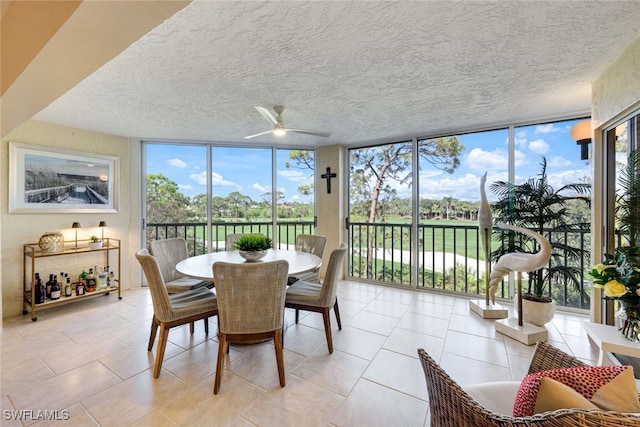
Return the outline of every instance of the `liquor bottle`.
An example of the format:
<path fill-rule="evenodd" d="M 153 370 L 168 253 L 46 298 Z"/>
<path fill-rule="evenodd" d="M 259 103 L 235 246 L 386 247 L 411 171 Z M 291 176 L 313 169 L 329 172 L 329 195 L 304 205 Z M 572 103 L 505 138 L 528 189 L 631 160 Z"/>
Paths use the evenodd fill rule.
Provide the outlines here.
<path fill-rule="evenodd" d="M 60 298 L 61 294 L 61 289 L 59 284 L 57 280 L 57 275 L 55 275 L 51 289 L 51 298 L 52 300 L 56 300 Z"/>
<path fill-rule="evenodd" d="M 76 294 L 77 296 L 81 296 L 85 294 L 85 286 L 83 281 L 81 280 L 79 280 L 76 285 Z"/>
<path fill-rule="evenodd" d="M 111 287 L 116 287 L 116 283 L 113 270 L 109 269 L 108 282 L 108 286 Z"/>
<path fill-rule="evenodd" d="M 53 283 L 53 274 L 50 274 L 49 280 L 46 283 L 46 298 L 49 299 L 50 299 L 51 295 L 51 290 Z"/>
<path fill-rule="evenodd" d="M 44 286 L 40 277 L 39 273 L 35 273 L 35 303 L 37 304 L 41 304 L 45 302 L 46 290 Z"/>
<path fill-rule="evenodd" d="M 69 297 L 72 296 L 72 288 L 69 276 L 67 275 L 69 274 L 65 274 L 65 284 L 64 293 L 65 297 Z"/>
<path fill-rule="evenodd" d="M 86 283 L 86 292 L 94 292 L 96 288 L 96 280 L 94 275 L 93 268 L 90 268 L 87 276 Z"/>
<path fill-rule="evenodd" d="M 105 289 L 107 286 L 107 279 L 108 275 L 107 271 L 103 268 L 101 267 L 99 272 L 97 276 L 98 277 L 97 281 L 97 285 L 99 289 Z"/>

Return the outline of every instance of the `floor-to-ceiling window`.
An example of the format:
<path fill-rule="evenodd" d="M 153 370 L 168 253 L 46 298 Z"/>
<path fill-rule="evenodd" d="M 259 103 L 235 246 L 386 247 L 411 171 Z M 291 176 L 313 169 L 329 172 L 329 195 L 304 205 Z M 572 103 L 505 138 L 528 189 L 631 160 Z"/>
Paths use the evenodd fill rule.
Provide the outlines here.
<path fill-rule="evenodd" d="M 171 237 L 183 237 L 188 241 L 190 253 L 225 250 L 225 238 L 226 234 L 259 232 L 271 237 L 278 246 L 293 244 L 298 233 L 314 233 L 315 217 L 314 182 L 314 162 L 315 152 L 311 150 L 277 149 L 273 147 L 242 147 L 197 143 L 189 144 L 154 142 L 148 142 L 144 144 L 146 198 L 146 241 Z"/>
<path fill-rule="evenodd" d="M 207 234 L 207 147 L 203 145 L 184 144 L 146 143 L 145 148 L 146 186 L 145 215 L 145 224 L 159 224 L 159 226 L 146 227 L 146 241 L 181 236 L 185 237 L 192 245 L 192 250 L 200 252 L 206 246 Z"/>
<path fill-rule="evenodd" d="M 570 137 L 571 127 L 579 120 L 570 120 L 522 126 L 513 126 L 492 130 L 431 138 L 415 138 L 409 141 L 350 150 L 349 159 L 349 226 L 351 251 L 349 274 L 355 277 L 413 286 L 469 293 L 484 293 L 487 275 L 484 263 L 484 250 L 478 230 L 478 215 L 481 177 L 486 173 L 485 191 L 489 203 L 495 203 L 500 196 L 491 188 L 497 181 L 512 186 L 536 177 L 544 164 L 548 184 L 555 190 L 566 190 L 565 186 L 573 181 L 591 183 L 591 168 L 589 160 L 580 160 L 580 149 Z M 574 230 L 564 230 L 562 234 L 564 245 L 579 245 L 580 251 L 588 253 L 590 213 L 588 203 L 578 204 L 569 203 L 565 206 L 568 222 Z M 580 285 L 576 290 L 564 285 L 552 292 L 561 305 L 587 309 L 589 302 L 583 287 L 585 273 L 589 266 L 581 259 L 576 261 L 565 253 L 555 253 L 556 262 L 574 266 Z M 499 287 L 498 296 L 507 298 L 513 295 L 508 279 Z M 492 257 L 501 243 L 493 231 L 490 243 Z M 497 220 L 509 221 L 509 216 L 505 215 Z"/>
<path fill-rule="evenodd" d="M 287 149 L 277 149 L 276 154 L 277 224 L 278 235 L 276 237 L 280 248 L 294 247 L 295 239 L 298 234 L 314 234 L 316 221 L 315 214 L 315 186 L 314 182 L 315 168 L 315 151 L 311 150 Z"/>
<path fill-rule="evenodd" d="M 419 191 L 420 195 L 419 210 L 419 252 L 420 273 L 418 286 L 421 287 L 470 293 L 484 293 L 486 275 L 484 248 L 478 236 L 478 211 L 481 198 L 481 178 L 486 174 L 485 192 L 489 201 L 496 200 L 488 188 L 493 181 L 508 180 L 508 129 L 499 129 L 490 131 L 463 134 L 442 139 L 419 141 L 419 147 L 433 145 L 437 142 L 459 145 L 461 149 L 457 156 L 458 162 L 451 162 L 448 168 L 439 167 L 440 163 L 431 157 L 420 157 Z M 498 296 L 506 296 L 501 286 Z"/>
<path fill-rule="evenodd" d="M 636 111 L 605 129 L 603 133 L 603 174 L 605 178 L 603 187 L 599 213 L 603 217 L 604 233 L 602 244 L 605 252 L 612 253 L 617 249 L 640 245 L 640 174 L 638 166 L 640 162 L 640 156 L 638 150 L 640 146 L 640 112 Z M 600 299 L 600 311 L 602 320 L 609 324 L 614 324 L 614 314 L 617 308 L 613 301 L 607 301 Z M 599 261 L 593 260 L 594 264 Z"/>

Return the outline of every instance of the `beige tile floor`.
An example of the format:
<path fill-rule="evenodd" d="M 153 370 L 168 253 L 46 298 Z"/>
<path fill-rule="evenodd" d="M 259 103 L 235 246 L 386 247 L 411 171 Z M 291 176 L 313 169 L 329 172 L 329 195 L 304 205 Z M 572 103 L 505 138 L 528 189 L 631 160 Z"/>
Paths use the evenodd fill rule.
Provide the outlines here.
<path fill-rule="evenodd" d="M 279 388 L 273 345 L 233 346 L 227 359 L 219 396 L 212 393 L 218 344 L 214 333 L 205 336 L 202 322 L 197 322 L 195 335 L 190 336 L 187 327 L 172 329 L 160 378 L 152 379 L 153 353 L 145 351 L 153 308 L 146 288 L 124 292 L 121 302 L 113 295 L 40 311 L 36 323 L 27 316 L 5 319 L 0 341 L 2 426 L 56 424 L 48 421 L 34 421 L 39 410 L 58 411 L 59 424 L 79 426 L 376 426 L 428 426 L 428 396 L 416 349 L 423 346 L 461 384 L 500 380 L 521 380 L 534 349 L 495 332 L 494 321 L 481 318 L 468 310 L 468 300 L 446 295 L 342 281 L 338 291 L 343 327 L 339 332 L 333 320 L 334 354 L 328 355 L 320 314 L 302 312 L 299 325 L 293 323 L 293 311 L 286 311 L 288 327 L 284 336 L 285 350 L 286 388 Z M 593 365 L 597 359 L 596 349 L 590 346 L 582 325 L 588 317 L 557 312 L 549 328 L 549 341 Z M 22 422 L 10 420 L 10 410 L 26 410 Z M 210 331 L 216 331 L 215 318 L 210 320 Z"/>

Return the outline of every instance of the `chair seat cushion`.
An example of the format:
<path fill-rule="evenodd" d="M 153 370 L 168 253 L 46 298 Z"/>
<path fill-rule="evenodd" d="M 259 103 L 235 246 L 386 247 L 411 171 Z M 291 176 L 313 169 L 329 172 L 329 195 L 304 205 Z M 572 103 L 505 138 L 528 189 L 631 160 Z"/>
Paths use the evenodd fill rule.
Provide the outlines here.
<path fill-rule="evenodd" d="M 637 389 L 632 368 L 628 366 L 585 366 L 548 370 L 527 375 L 519 388 L 513 410 L 513 415 L 517 417 L 533 415 L 538 410 L 552 410 L 561 409 L 568 403 L 561 403 L 561 399 L 568 399 L 576 405 L 583 408 L 591 407 L 577 402 L 577 398 L 569 396 L 566 389 L 554 383 L 547 382 L 542 390 L 543 396 L 538 396 L 541 391 L 542 378 L 549 378 L 568 387 L 576 392 L 592 404 L 603 410 L 621 412 L 640 412 L 640 405 L 638 401 Z M 537 404 L 540 399 L 541 403 Z"/>
<path fill-rule="evenodd" d="M 173 294 L 169 296 L 171 302 L 174 307 L 178 307 L 197 301 L 215 300 L 216 296 L 214 292 L 210 290 L 205 287 L 199 287 L 199 288 L 188 290 L 184 292 Z"/>
<path fill-rule="evenodd" d="M 463 390 L 476 401 L 479 405 L 492 412 L 508 416 L 512 414 L 517 393 L 521 383 L 518 381 L 499 381 L 501 382 L 481 383 L 462 386 Z"/>
<path fill-rule="evenodd" d="M 165 283 L 166 288 L 168 293 L 171 294 L 183 292 L 190 289 L 194 289 L 203 287 L 207 287 L 207 283 L 212 283 L 198 279 L 185 277 L 182 277 Z"/>
<path fill-rule="evenodd" d="M 314 270 L 316 271 L 312 271 L 305 273 L 303 273 L 295 277 L 296 280 L 300 280 L 312 283 L 320 283 L 320 279 L 319 270 Z"/>
<path fill-rule="evenodd" d="M 312 305 L 319 303 L 321 294 L 322 285 L 318 283 L 314 283 L 298 280 L 286 289 L 286 302 L 289 303 Z"/>

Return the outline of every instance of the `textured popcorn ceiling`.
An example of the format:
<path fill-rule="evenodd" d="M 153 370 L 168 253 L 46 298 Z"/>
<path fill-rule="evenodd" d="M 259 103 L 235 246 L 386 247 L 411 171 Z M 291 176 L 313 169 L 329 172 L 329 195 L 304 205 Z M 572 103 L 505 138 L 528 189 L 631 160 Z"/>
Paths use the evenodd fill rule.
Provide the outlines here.
<path fill-rule="evenodd" d="M 343 144 L 352 146 L 372 142 L 390 142 L 414 136 L 433 136 L 441 132 L 477 129 L 507 123 L 590 114 L 591 84 L 640 34 L 640 1 L 500 1 L 300 2 L 232 2 L 194 1 L 38 114 L 35 119 L 127 137 L 180 140 L 305 145 Z M 271 128 L 252 106 L 285 105 L 285 126 L 333 132 L 329 139 L 291 133 L 281 140 L 271 135 L 248 140 L 242 138 Z"/>

